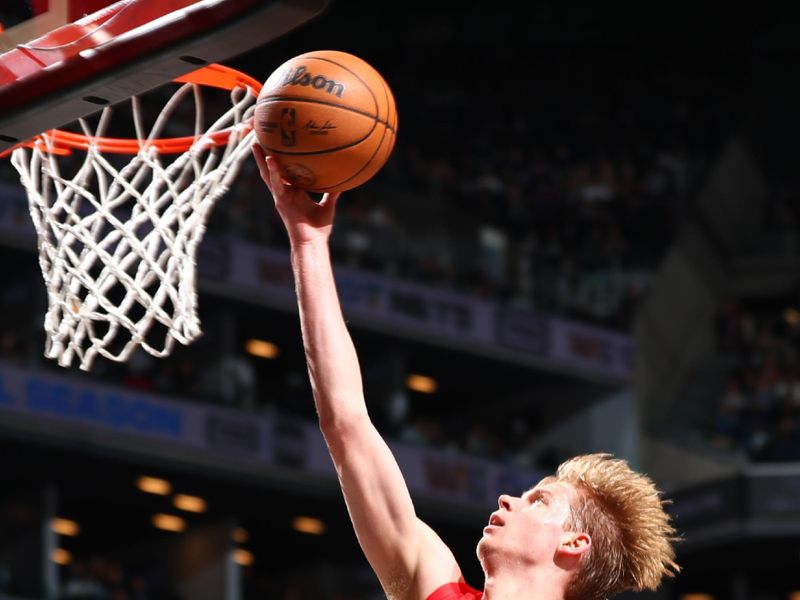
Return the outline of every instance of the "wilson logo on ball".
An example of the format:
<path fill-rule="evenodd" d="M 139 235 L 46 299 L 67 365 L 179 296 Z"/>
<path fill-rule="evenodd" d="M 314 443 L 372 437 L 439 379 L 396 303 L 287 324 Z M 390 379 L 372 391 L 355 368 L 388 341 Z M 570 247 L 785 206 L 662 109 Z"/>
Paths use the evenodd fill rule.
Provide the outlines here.
<path fill-rule="evenodd" d="M 284 77 L 281 85 L 298 85 L 306 87 L 311 87 L 315 89 L 323 90 L 327 93 L 341 98 L 345 90 L 344 84 L 328 78 L 322 75 L 314 75 L 307 72 L 306 66 L 300 66 L 295 69 L 290 68 Z"/>

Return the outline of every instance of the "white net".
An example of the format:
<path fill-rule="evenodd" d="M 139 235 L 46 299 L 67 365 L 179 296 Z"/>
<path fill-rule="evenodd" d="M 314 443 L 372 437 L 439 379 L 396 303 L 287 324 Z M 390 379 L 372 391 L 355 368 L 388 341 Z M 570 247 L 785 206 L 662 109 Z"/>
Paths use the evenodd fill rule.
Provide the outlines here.
<path fill-rule="evenodd" d="M 52 134 L 43 134 L 35 147 L 15 149 L 11 158 L 28 193 L 30 211 L 38 236 L 40 264 L 47 291 L 48 307 L 44 325 L 47 337 L 45 355 L 66 367 L 77 359 L 81 369 L 88 370 L 98 354 L 115 361 L 125 361 L 138 346 L 158 358 L 170 354 L 176 341 L 187 345 L 200 335 L 196 290 L 196 254 L 213 204 L 226 192 L 255 138 L 250 125 L 256 97 L 250 89 L 235 88 L 228 96 L 230 103 L 208 129 L 204 128 L 204 106 L 202 86 L 186 82 L 169 98 L 149 132 L 144 128 L 140 98 L 132 97 L 130 106 L 139 150 L 133 157 L 107 156 L 92 142 L 76 166 L 76 155 L 61 156 Z M 187 151 L 174 155 L 161 154 L 154 142 L 171 123 L 171 116 L 194 99 L 194 142 Z M 105 107 L 93 132 L 85 119 L 79 122 L 84 135 L 91 140 L 104 137 L 111 121 L 112 109 Z M 210 136 L 230 129 L 225 145 L 212 144 Z"/>

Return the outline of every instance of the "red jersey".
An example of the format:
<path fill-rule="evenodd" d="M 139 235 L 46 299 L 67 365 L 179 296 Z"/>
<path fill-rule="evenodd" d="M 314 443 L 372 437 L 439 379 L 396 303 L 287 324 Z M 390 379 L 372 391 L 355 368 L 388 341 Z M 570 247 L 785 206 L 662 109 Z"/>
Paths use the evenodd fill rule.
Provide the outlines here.
<path fill-rule="evenodd" d="M 475 590 L 466 584 L 460 583 L 449 583 L 444 585 L 433 592 L 426 600 L 481 600 L 483 597 L 483 592 Z"/>

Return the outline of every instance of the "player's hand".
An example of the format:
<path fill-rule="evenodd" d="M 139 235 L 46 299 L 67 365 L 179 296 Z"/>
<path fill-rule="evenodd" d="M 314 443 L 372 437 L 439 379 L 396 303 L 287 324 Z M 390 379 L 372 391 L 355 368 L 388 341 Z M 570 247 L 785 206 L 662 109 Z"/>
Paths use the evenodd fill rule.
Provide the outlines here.
<path fill-rule="evenodd" d="M 252 151 L 262 179 L 272 194 L 278 212 L 286 228 L 292 244 L 304 244 L 319 240 L 327 240 L 332 230 L 336 204 L 340 193 L 326 193 L 317 204 L 306 191 L 290 185 L 282 180 L 277 162 L 273 156 L 265 157 L 259 144 L 253 144 Z"/>

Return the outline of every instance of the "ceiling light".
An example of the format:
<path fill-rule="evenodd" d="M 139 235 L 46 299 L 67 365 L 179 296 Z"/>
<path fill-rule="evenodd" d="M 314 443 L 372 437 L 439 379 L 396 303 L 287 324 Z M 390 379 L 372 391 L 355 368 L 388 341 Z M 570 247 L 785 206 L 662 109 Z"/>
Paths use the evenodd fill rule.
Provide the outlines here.
<path fill-rule="evenodd" d="M 74 521 L 62 518 L 54 518 L 51 522 L 51 527 L 52 531 L 60 535 L 72 537 L 79 535 L 80 531 L 79 525 Z"/>
<path fill-rule="evenodd" d="M 407 377 L 406 382 L 407 387 L 413 391 L 428 394 L 432 394 L 436 392 L 438 387 L 437 381 L 433 378 L 417 374 L 412 374 Z"/>
<path fill-rule="evenodd" d="M 173 502 L 174 506 L 179 509 L 184 511 L 196 513 L 202 513 L 206 511 L 207 505 L 206 501 L 199 497 L 183 494 L 178 494 L 174 497 Z"/>
<path fill-rule="evenodd" d="M 185 530 L 186 526 L 185 520 L 177 516 L 160 513 L 153 516 L 152 521 L 153 524 L 156 528 L 173 532 L 181 532 Z"/>
<path fill-rule="evenodd" d="M 245 349 L 248 354 L 258 357 L 268 359 L 272 359 L 277 357 L 279 353 L 278 347 L 274 344 L 264 340 L 254 339 L 250 339 L 245 344 Z"/>
<path fill-rule="evenodd" d="M 294 529 L 299 532 L 314 535 L 320 535 L 324 533 L 326 529 L 325 523 L 316 518 L 304 516 L 296 516 L 292 524 Z"/>
<path fill-rule="evenodd" d="M 234 553 L 234 561 L 238 564 L 242 566 L 251 566 L 254 562 L 254 555 L 250 552 L 246 550 L 242 549 L 236 549 Z"/>
<path fill-rule="evenodd" d="M 142 476 L 137 481 L 137 486 L 140 491 L 147 493 L 158 495 L 169 495 L 172 489 L 171 484 L 165 480 L 147 476 Z"/>

